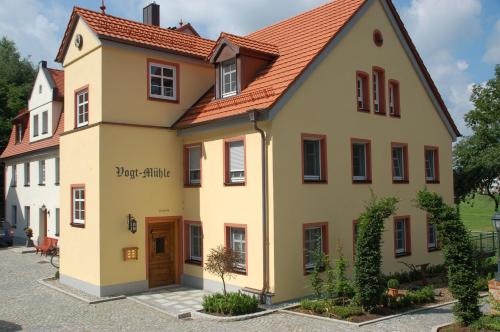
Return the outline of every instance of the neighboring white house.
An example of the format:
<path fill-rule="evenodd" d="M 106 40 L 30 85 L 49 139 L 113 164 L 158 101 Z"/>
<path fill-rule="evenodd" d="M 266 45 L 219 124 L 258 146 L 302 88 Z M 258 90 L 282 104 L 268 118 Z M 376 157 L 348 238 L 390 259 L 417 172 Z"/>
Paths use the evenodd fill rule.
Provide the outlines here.
<path fill-rule="evenodd" d="M 59 234 L 59 168 L 59 136 L 63 131 L 63 117 L 64 75 L 63 71 L 47 68 L 46 61 L 41 61 L 28 103 L 28 109 L 21 110 L 13 122 L 13 126 L 8 145 L 0 156 L 5 165 L 5 217 L 15 228 L 15 242 L 20 243 L 26 240 L 24 228 L 30 226 L 33 230 L 33 241 L 40 243 L 46 237 L 57 238 Z"/>

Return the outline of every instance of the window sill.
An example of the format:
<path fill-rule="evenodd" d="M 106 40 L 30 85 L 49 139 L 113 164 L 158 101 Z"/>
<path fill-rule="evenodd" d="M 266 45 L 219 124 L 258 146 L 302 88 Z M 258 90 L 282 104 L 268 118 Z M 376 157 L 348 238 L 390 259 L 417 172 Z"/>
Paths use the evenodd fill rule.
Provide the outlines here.
<path fill-rule="evenodd" d="M 409 180 L 394 180 L 393 178 L 393 184 L 409 184 Z"/>
<path fill-rule="evenodd" d="M 227 186 L 244 186 L 247 184 L 244 182 L 224 182 L 224 185 Z"/>
<path fill-rule="evenodd" d="M 355 184 L 370 184 L 373 182 L 370 180 L 352 180 L 352 183 Z"/>
<path fill-rule="evenodd" d="M 187 264 L 198 266 L 202 266 L 202 262 L 200 261 L 188 259 L 187 261 L 186 259 L 184 263 Z"/>
<path fill-rule="evenodd" d="M 395 118 L 401 119 L 400 118 L 402 117 L 398 114 L 390 114 L 390 117 Z"/>
<path fill-rule="evenodd" d="M 304 275 L 309 275 L 313 273 L 314 272 L 314 268 L 307 268 L 307 270 L 304 266 Z M 326 270 L 325 266 L 322 266 L 319 270 L 320 273 L 324 272 Z"/>
<path fill-rule="evenodd" d="M 53 234 L 58 237 L 61 235 L 58 233 Z"/>
<path fill-rule="evenodd" d="M 57 182 L 53 184 L 56 186 L 59 186 L 60 184 L 61 183 Z"/>
<path fill-rule="evenodd" d="M 386 113 L 384 112 L 374 112 L 375 115 L 384 116 L 386 116 Z"/>
<path fill-rule="evenodd" d="M 175 99 L 171 99 L 163 98 L 159 96 L 153 96 L 149 95 L 148 98 L 151 101 L 155 101 L 171 103 L 179 103 L 179 99 L 177 98 Z"/>
<path fill-rule="evenodd" d="M 30 185 L 29 184 L 25 184 L 24 187 L 30 187 Z"/>
<path fill-rule="evenodd" d="M 328 183 L 327 180 L 307 180 L 303 179 L 303 183 L 306 184 L 326 184 Z"/>
<path fill-rule="evenodd" d="M 41 186 L 45 186 L 45 184 L 44 183 L 40 183 L 37 185 Z"/>
<path fill-rule="evenodd" d="M 362 108 L 358 108 L 357 111 L 359 112 L 366 113 L 370 113 L 370 109 Z"/>
<path fill-rule="evenodd" d="M 441 182 L 438 180 L 426 180 L 426 184 L 438 184 Z"/>
<path fill-rule="evenodd" d="M 397 258 L 406 257 L 411 255 L 411 252 L 406 252 L 404 253 L 396 253 L 395 256 Z"/>
<path fill-rule="evenodd" d="M 434 247 L 430 248 L 428 246 L 427 251 L 429 252 L 433 252 L 442 250 L 438 247 Z"/>
<path fill-rule="evenodd" d="M 240 270 L 234 269 L 231 271 L 235 274 L 241 275 L 245 275 L 245 276 L 247 275 L 247 271 L 245 270 Z"/>
<path fill-rule="evenodd" d="M 70 223 L 70 226 L 78 228 L 85 228 L 85 224 Z"/>
<path fill-rule="evenodd" d="M 201 184 L 184 184 L 184 187 L 187 188 L 200 188 L 201 186 Z"/>
<path fill-rule="evenodd" d="M 45 135 L 49 133 L 47 132 L 42 132 L 41 135 Z"/>

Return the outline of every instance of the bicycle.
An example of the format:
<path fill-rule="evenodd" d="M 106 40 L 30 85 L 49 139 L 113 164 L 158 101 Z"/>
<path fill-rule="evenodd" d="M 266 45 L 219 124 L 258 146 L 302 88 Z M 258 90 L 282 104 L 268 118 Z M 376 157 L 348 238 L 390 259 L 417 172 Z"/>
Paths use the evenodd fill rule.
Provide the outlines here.
<path fill-rule="evenodd" d="M 51 265 L 56 268 L 59 269 L 59 247 L 55 247 L 51 249 L 49 255 L 51 256 L 50 261 Z"/>

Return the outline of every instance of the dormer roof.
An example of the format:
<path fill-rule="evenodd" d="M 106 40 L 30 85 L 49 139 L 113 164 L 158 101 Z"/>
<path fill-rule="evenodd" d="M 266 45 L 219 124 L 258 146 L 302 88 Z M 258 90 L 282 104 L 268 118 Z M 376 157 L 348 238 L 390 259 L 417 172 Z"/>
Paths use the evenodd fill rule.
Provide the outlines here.
<path fill-rule="evenodd" d="M 207 58 L 209 62 L 214 63 L 219 53 L 225 45 L 229 45 L 236 53 L 243 52 L 252 52 L 257 55 L 260 55 L 265 57 L 274 58 L 279 56 L 279 51 L 276 45 L 259 40 L 252 39 L 247 37 L 243 37 L 231 34 L 224 32 L 222 32 L 219 37 Z"/>

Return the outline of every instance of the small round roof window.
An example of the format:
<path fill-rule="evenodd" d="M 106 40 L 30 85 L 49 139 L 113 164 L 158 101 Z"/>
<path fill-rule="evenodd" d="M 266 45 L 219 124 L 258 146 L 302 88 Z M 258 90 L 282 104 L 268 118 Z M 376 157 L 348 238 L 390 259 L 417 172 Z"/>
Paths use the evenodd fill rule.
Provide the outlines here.
<path fill-rule="evenodd" d="M 381 47 L 383 44 L 383 36 L 381 32 L 377 29 L 373 31 L 373 40 L 374 42 L 377 47 Z"/>

